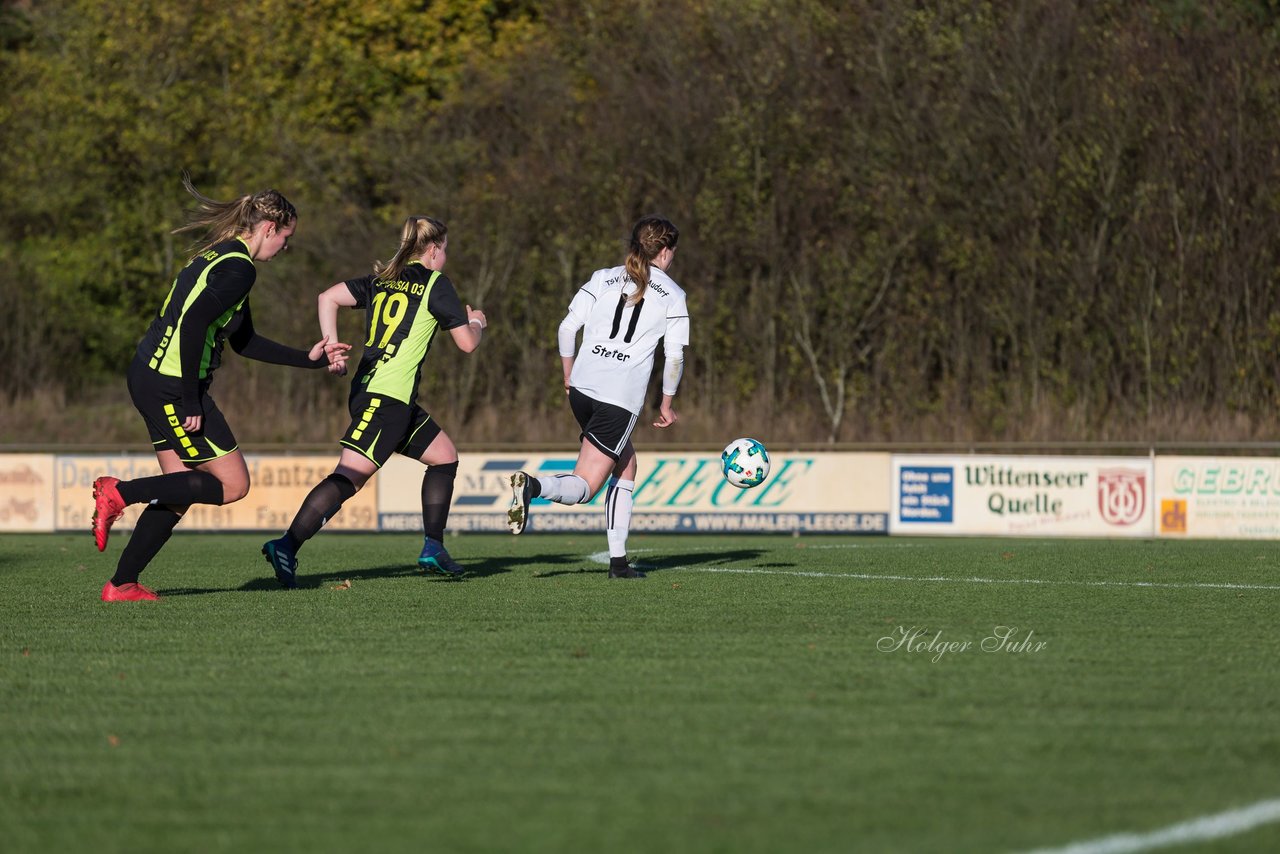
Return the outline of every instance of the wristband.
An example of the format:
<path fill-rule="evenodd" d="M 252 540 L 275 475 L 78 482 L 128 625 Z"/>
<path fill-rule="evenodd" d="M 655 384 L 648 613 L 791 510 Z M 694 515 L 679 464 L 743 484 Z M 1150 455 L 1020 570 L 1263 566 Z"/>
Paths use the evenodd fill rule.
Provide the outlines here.
<path fill-rule="evenodd" d="M 477 325 L 481 330 L 485 330 L 485 325 L 479 319 L 473 318 L 469 319 L 468 323 Z"/>

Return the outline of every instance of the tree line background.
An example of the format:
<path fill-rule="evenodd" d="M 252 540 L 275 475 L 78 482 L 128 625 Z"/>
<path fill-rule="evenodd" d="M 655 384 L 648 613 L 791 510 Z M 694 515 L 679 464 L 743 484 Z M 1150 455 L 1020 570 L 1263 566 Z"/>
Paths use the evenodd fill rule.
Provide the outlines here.
<path fill-rule="evenodd" d="M 290 252 L 260 269 L 252 300 L 260 332 L 300 347 L 315 341 L 314 295 L 392 255 L 406 214 L 429 213 L 450 225 L 450 273 L 465 301 L 486 311 L 492 325 L 479 352 L 465 357 L 440 337 L 425 367 L 421 400 L 460 442 L 572 441 L 574 426 L 564 401 L 554 335 L 569 299 L 594 269 L 621 263 L 631 221 L 651 211 L 669 216 L 683 231 L 673 274 L 688 292 L 693 329 L 674 431 L 640 430 L 637 441 L 716 442 L 749 433 L 773 442 L 1272 439 L 1280 425 L 1280 296 L 1276 291 L 1280 200 L 1280 13 L 1274 0 L 1027 0 L 1023 2 L 837 0 L 415 0 L 172 0 L 0 2 L 0 360 L 0 443 L 146 442 L 122 379 L 134 347 L 191 247 L 169 231 L 184 221 L 183 168 L 215 199 L 276 186 L 301 210 Z M 242 442 L 331 442 L 346 425 L 346 381 L 229 356 L 213 388 Z M 344 313 L 343 336 L 359 345 L 358 312 Z"/>

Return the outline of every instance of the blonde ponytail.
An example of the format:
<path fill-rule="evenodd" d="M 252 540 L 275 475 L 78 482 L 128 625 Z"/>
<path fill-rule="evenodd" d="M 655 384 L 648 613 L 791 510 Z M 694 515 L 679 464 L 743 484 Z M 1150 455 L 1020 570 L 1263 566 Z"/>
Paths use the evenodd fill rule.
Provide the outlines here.
<path fill-rule="evenodd" d="M 425 253 L 430 246 L 443 244 L 447 234 L 447 227 L 441 222 L 428 216 L 408 216 L 402 228 L 402 237 L 397 251 L 389 262 L 374 262 L 374 273 L 379 280 L 390 281 L 398 279 L 410 260 Z"/>
<path fill-rule="evenodd" d="M 218 202 L 200 193 L 194 186 L 188 173 L 183 172 L 183 186 L 195 200 L 195 207 L 188 215 L 188 223 L 172 230 L 174 234 L 195 231 L 205 232 L 203 238 L 193 245 L 197 253 L 225 240 L 250 232 L 262 221 L 271 221 L 282 229 L 297 220 L 297 210 L 282 194 L 272 188 L 255 194 L 241 196 L 231 202 Z"/>

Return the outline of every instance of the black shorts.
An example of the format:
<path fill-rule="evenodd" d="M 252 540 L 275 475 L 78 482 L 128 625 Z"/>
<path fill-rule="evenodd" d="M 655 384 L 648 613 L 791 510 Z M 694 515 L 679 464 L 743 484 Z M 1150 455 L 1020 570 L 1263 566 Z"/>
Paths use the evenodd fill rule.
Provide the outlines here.
<path fill-rule="evenodd" d="M 173 450 L 183 462 L 193 464 L 211 461 L 237 450 L 238 444 L 225 418 L 208 392 L 208 381 L 201 384 L 203 419 L 201 430 L 197 433 L 187 433 L 182 426 L 182 380 L 158 373 L 136 357 L 127 372 L 127 384 L 132 401 L 146 422 L 152 443 L 157 451 L 165 449 Z"/>
<path fill-rule="evenodd" d="M 572 411 L 582 430 L 580 435 L 613 460 L 618 461 L 629 441 L 639 416 L 620 406 L 598 401 L 571 387 L 569 391 L 569 400 Z"/>
<path fill-rule="evenodd" d="M 349 406 L 353 421 L 339 443 L 368 458 L 381 468 L 394 452 L 418 460 L 435 439 L 443 429 L 420 406 L 407 404 L 384 395 L 361 392 L 350 399 Z"/>

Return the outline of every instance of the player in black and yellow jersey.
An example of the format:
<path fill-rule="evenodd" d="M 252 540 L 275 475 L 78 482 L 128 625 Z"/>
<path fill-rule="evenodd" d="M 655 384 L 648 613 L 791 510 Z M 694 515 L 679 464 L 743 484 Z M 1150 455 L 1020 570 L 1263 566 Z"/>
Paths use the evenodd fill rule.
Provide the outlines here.
<path fill-rule="evenodd" d="M 122 482 L 111 476 L 95 480 L 93 529 L 98 550 L 105 550 L 111 525 L 131 503 L 148 503 L 120 558 L 114 577 L 102 588 L 103 601 L 155 600 L 155 593 L 138 583 L 138 576 L 168 539 L 190 503 L 224 505 L 244 498 L 249 488 L 248 470 L 233 433 L 209 392 L 212 375 L 220 363 L 224 341 L 242 355 L 264 362 L 344 373 L 348 345 L 338 343 L 336 337 L 323 339 L 307 351 L 281 345 L 256 333 L 247 299 L 256 279 L 255 261 L 268 261 L 285 249 L 297 223 L 297 211 L 278 191 L 268 190 L 221 204 L 199 194 L 184 175 L 184 185 L 197 201 L 192 221 L 175 231 L 206 231 L 206 243 L 177 276 L 136 351 L 127 375 L 130 397 L 146 422 L 163 475 Z"/>
<path fill-rule="evenodd" d="M 283 537 L 267 542 L 261 549 L 285 588 L 297 587 L 297 551 L 397 452 L 427 465 L 422 486 L 422 508 L 425 542 L 417 563 L 425 572 L 455 578 L 465 573 L 444 548 L 443 540 L 458 464 L 456 447 L 434 418 L 416 404 L 417 388 L 423 363 L 437 331 L 444 329 L 463 352 L 471 353 L 479 346 L 487 321 L 483 312 L 462 304 L 453 284 L 442 272 L 447 258 L 447 228 L 431 217 L 411 216 L 405 222 L 398 250 L 390 262 L 375 265 L 373 274 L 335 284 L 319 296 L 320 329 L 328 341 L 336 338 L 338 307 L 362 308 L 366 311 L 364 351 L 352 382 L 349 406 L 352 422 L 340 442 L 343 447 L 337 468 L 310 492 Z"/>

